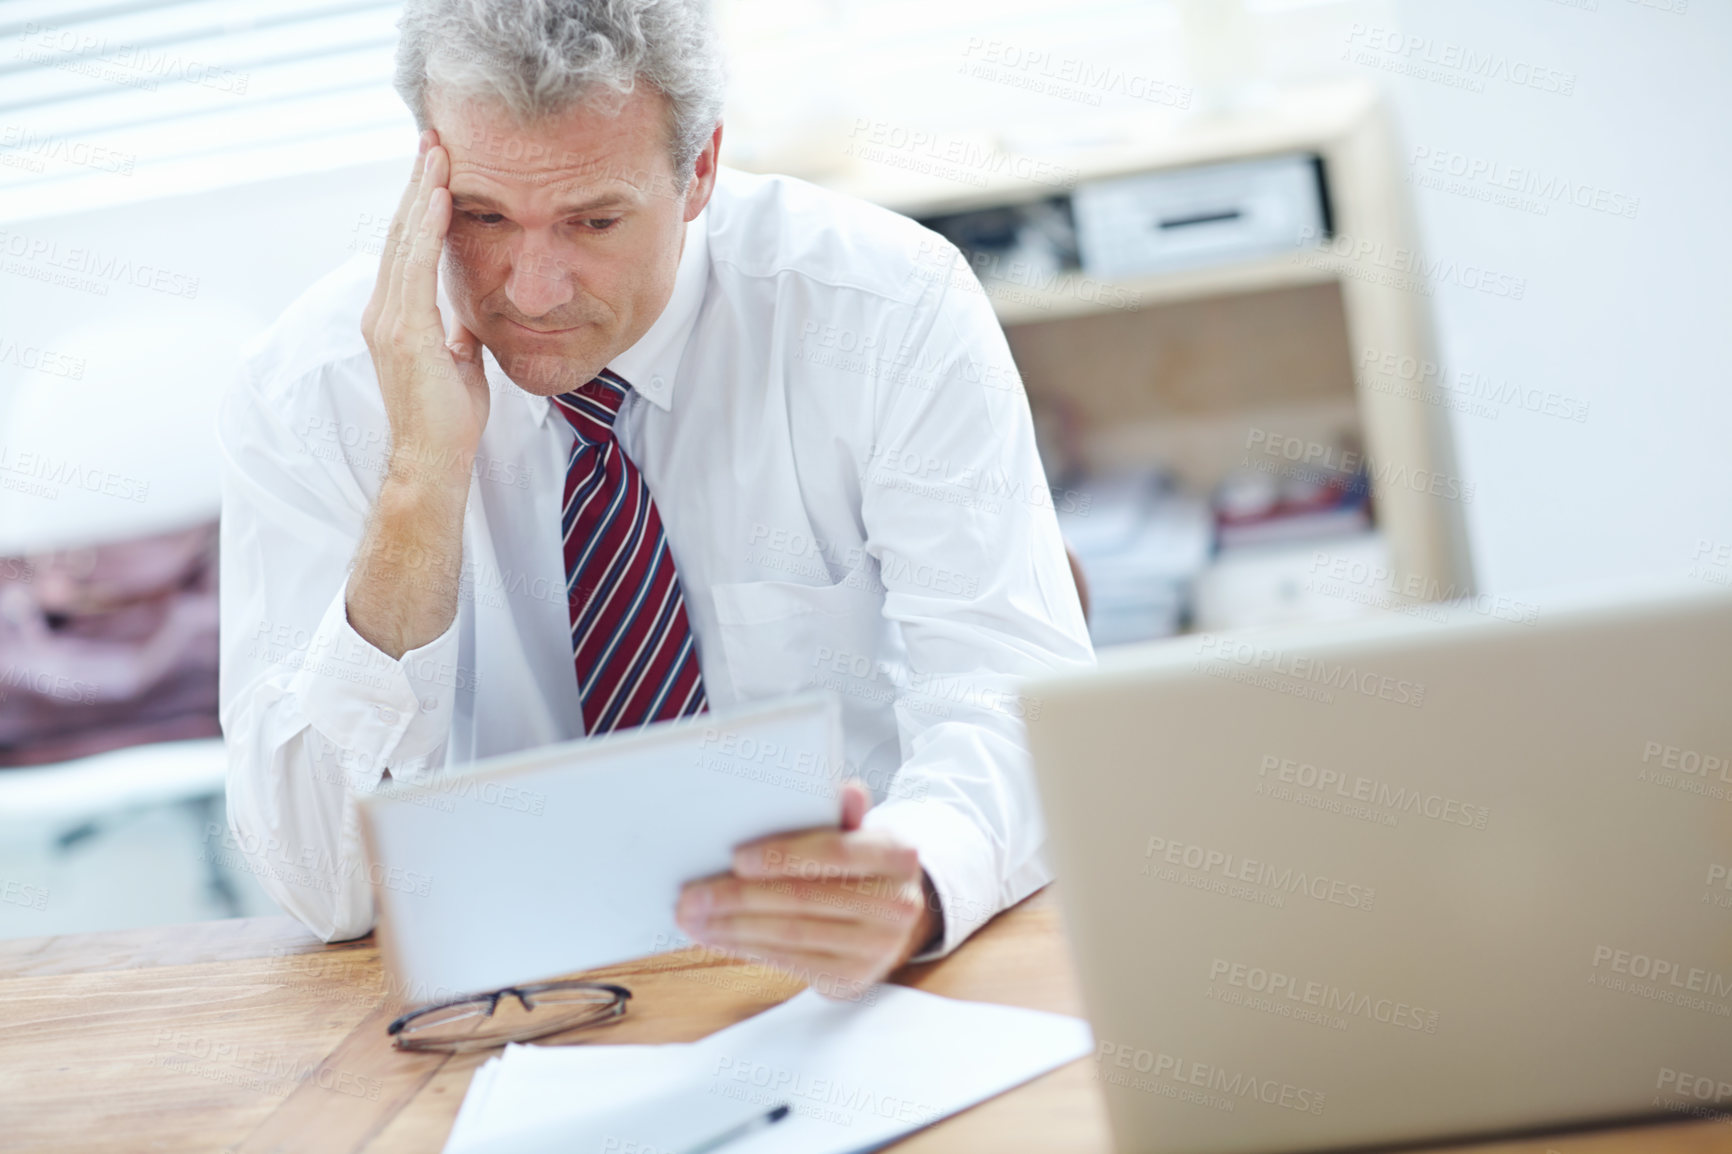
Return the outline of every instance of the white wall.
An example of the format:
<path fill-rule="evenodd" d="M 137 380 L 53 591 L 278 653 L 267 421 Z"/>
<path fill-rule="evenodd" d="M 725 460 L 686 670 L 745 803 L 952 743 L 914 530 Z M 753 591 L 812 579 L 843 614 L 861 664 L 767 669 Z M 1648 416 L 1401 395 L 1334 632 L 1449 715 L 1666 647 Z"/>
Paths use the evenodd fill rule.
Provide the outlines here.
<path fill-rule="evenodd" d="M 1498 590 L 1689 569 L 1700 539 L 1732 543 L 1732 181 L 1732 5 L 1722 0 L 1577 0 L 1593 10 L 1547 0 L 1396 0 L 1400 33 L 1429 39 L 1431 59 L 1450 60 L 1448 45 L 1506 58 L 1508 74 L 1531 78 L 1535 67 L 1574 75 L 1569 96 L 1491 78 L 1480 93 L 1413 76 L 1391 78 L 1407 146 L 1463 154 L 1602 191 L 1602 207 L 1639 197 L 1633 219 L 1550 201 L 1547 214 L 1475 199 L 1454 189 L 1414 188 L 1427 255 L 1470 260 L 1527 280 L 1519 303 L 1441 284 L 1434 300 L 1445 366 L 1586 401 L 1589 415 L 1581 423 L 1497 406 L 1496 419 L 1468 411 L 1453 414 L 1461 469 L 1479 488 L 1468 518 L 1480 584 Z"/>
<path fill-rule="evenodd" d="M 404 159 L 54 217 L 0 224 L 0 555 L 124 538 L 216 517 L 219 494 L 215 402 L 233 379 L 240 347 L 319 277 L 353 254 L 355 245 L 377 244 L 373 222 L 392 212 L 410 161 Z M 26 350 L 48 350 L 52 372 L 19 363 Z"/>

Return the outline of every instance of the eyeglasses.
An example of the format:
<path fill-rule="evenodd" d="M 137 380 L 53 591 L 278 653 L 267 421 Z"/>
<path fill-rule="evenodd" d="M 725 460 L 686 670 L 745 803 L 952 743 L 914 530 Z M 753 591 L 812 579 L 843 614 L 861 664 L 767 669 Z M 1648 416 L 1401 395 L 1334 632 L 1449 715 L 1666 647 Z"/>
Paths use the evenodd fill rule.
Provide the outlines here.
<path fill-rule="evenodd" d="M 399 1050 L 463 1053 L 551 1037 L 565 1032 L 608 1024 L 622 1017 L 632 992 L 618 985 L 577 980 L 563 980 L 506 988 L 417 1009 L 399 1017 L 386 1028 Z"/>

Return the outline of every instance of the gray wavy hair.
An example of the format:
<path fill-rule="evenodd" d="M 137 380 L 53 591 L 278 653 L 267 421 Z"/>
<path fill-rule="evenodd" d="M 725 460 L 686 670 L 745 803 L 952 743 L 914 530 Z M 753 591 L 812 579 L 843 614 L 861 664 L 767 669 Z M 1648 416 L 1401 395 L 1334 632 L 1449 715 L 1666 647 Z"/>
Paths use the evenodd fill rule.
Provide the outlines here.
<path fill-rule="evenodd" d="M 396 61 L 395 86 L 423 131 L 429 126 L 427 99 L 430 86 L 450 95 L 495 99 L 525 124 L 567 111 L 601 88 L 624 98 L 641 78 L 667 98 L 670 157 L 676 179 L 685 185 L 721 114 L 726 78 L 720 45 L 709 16 L 707 0 L 406 0 L 398 26 L 401 34 Z"/>

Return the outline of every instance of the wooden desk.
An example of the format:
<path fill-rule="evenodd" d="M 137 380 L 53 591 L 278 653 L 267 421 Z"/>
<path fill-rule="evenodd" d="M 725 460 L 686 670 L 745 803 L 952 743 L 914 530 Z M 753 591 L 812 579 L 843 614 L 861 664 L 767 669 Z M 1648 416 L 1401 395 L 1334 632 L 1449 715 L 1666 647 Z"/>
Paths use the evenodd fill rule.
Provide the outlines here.
<path fill-rule="evenodd" d="M 261 918 L 76 936 L 0 941 L 0 1151 L 175 1152 L 428 1154 L 441 1148 L 474 1069 L 487 1057 L 398 1053 L 389 1046 L 383 1026 L 398 1013 L 371 940 L 326 946 L 288 918 Z M 596 1037 L 614 1042 L 689 1042 L 797 993 L 797 984 L 761 969 L 690 951 L 595 972 L 625 983 L 635 992 L 628 1018 Z M 1005 913 L 945 961 L 908 968 L 901 980 L 934 993 L 1074 1013 L 1081 1010 L 1050 890 Z M 1110 1140 L 1089 1060 L 1082 1060 L 913 1136 L 901 1151 L 1105 1152 Z M 1732 1125 L 1705 1122 L 1473 1148 L 1479 1154 L 1732 1153 Z"/>

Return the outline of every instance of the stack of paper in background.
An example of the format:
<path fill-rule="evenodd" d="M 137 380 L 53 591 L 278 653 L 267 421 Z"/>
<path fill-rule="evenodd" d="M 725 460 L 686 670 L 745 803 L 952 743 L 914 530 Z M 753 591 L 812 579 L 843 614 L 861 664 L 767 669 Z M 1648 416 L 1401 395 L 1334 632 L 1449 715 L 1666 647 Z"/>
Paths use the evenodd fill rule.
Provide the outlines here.
<path fill-rule="evenodd" d="M 1295 622 L 1344 619 L 1380 610 L 1389 599 L 1386 590 L 1364 582 L 1364 574 L 1390 574 L 1386 544 L 1374 527 L 1371 486 L 1356 439 L 1346 435 L 1325 447 L 1325 462 L 1313 466 L 1283 465 L 1284 474 L 1244 468 L 1226 477 L 1212 494 L 1218 547 L 1214 562 L 1194 590 L 1192 627 L 1204 631 L 1267 627 Z M 1332 578 L 1337 574 L 1358 575 L 1341 582 Z M 1356 465 L 1353 470 L 1335 467 L 1343 463 Z"/>
<path fill-rule="evenodd" d="M 717 1147 L 718 1154 L 852 1154 L 868 1151 L 1091 1052 L 1093 1042 L 1086 1022 L 1066 1015 L 949 999 L 898 986 L 880 985 L 857 1001 L 830 1001 L 809 990 L 779 1006 L 690 1044 L 636 1045 L 511 1046 L 477 1070 L 445 1147 L 445 1154 L 614 1154 L 624 1151 L 684 1152 L 701 1148 L 785 1103 L 788 1115 Z"/>
<path fill-rule="evenodd" d="M 1192 585 L 1209 563 L 1213 544 L 1213 516 L 1206 502 L 1179 490 L 1171 479 L 1156 471 L 1105 477 L 1087 484 L 1080 499 L 1065 502 L 1059 513 L 1062 533 L 1081 563 L 1090 593 L 1090 633 L 1096 647 L 1156 639 L 1177 633 L 1188 619 Z"/>

